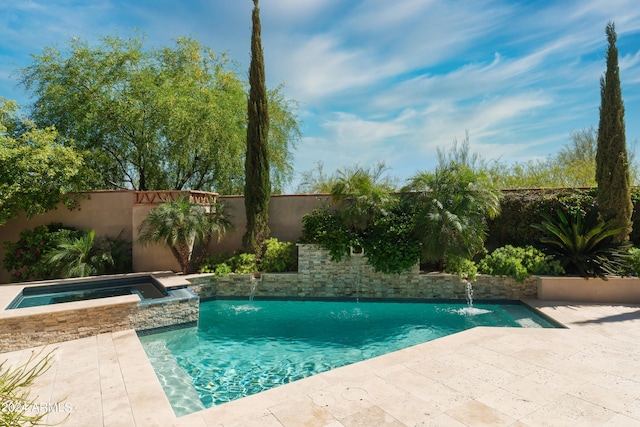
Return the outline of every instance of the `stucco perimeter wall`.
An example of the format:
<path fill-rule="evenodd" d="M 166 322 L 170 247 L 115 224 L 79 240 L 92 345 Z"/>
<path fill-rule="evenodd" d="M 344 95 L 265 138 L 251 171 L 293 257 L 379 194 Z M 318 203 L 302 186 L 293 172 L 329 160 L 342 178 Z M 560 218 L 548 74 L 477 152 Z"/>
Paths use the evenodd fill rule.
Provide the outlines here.
<path fill-rule="evenodd" d="M 5 226 L 0 227 L 0 283 L 9 283 L 10 274 L 1 263 L 4 258 L 4 246 L 1 242 L 18 240 L 21 231 L 56 222 L 82 229 L 94 229 L 97 236 L 118 236 L 121 232 L 123 237 L 133 243 L 133 254 L 132 266 L 134 272 L 158 271 L 170 270 L 179 271 L 179 265 L 168 248 L 153 244 L 143 247 L 136 243 L 138 227 L 147 216 L 149 211 L 161 202 L 159 195 L 178 192 L 151 192 L 137 196 L 135 191 L 98 191 L 83 193 L 79 209 L 70 211 L 61 205 L 55 210 L 28 219 L 23 215 L 8 221 Z M 323 201 L 328 200 L 328 195 L 272 195 L 269 210 L 269 224 L 271 236 L 283 241 L 295 241 L 300 237 L 302 230 L 302 217 L 322 205 Z M 242 236 L 245 232 L 246 220 L 243 196 L 218 196 L 219 200 L 226 204 L 234 226 L 232 231 L 218 241 L 214 238 L 208 250 L 211 254 L 225 252 L 230 254 L 242 248 Z"/>
<path fill-rule="evenodd" d="M 5 255 L 3 242 L 8 241 L 14 242 L 18 240 L 20 232 L 26 229 L 31 229 L 37 226 L 53 223 L 61 223 L 66 226 L 70 226 L 80 229 L 94 229 L 97 236 L 110 236 L 115 237 L 121 234 L 127 240 L 132 240 L 132 191 L 95 191 L 80 194 L 80 209 L 69 210 L 62 204 L 55 210 L 35 216 L 29 219 L 23 214 L 18 217 L 8 220 L 6 224 L 0 228 L 0 266 Z M 0 283 L 8 283 L 10 276 L 2 264 L 0 271 Z"/>
<path fill-rule="evenodd" d="M 634 277 L 611 277 L 606 280 L 595 278 L 584 279 L 580 277 L 540 277 L 538 280 L 538 299 L 543 300 L 606 303 L 640 304 L 640 278 Z"/>
<path fill-rule="evenodd" d="M 302 217 L 306 214 L 321 206 L 324 202 L 329 200 L 329 195 L 305 195 L 271 195 L 269 207 L 269 219 L 270 237 L 274 237 L 281 241 L 295 242 L 302 235 Z M 213 241 L 209 251 L 213 253 L 226 253 L 230 254 L 242 248 L 242 237 L 245 232 L 246 224 L 246 217 L 244 201 L 244 196 L 219 196 L 218 200 L 226 206 L 227 212 L 231 215 L 234 228 L 231 232 L 227 233 L 221 241 Z"/>
<path fill-rule="evenodd" d="M 421 274 L 417 265 L 410 271 L 399 274 L 388 274 L 378 273 L 366 264 L 366 257 L 352 257 L 337 263 L 330 260 L 329 254 L 315 245 L 298 245 L 298 272 L 280 274 L 264 273 L 257 279 L 251 275 L 203 276 L 192 278 L 190 288 L 202 298 L 231 297 L 248 298 L 253 291 L 255 297 L 298 298 L 349 298 L 450 299 L 466 300 L 466 284 L 457 275 L 441 274 Z M 524 283 L 519 283 L 510 278 L 479 275 L 473 284 L 474 300 L 516 300 L 536 297 L 537 287 L 537 278 L 530 278 Z"/>

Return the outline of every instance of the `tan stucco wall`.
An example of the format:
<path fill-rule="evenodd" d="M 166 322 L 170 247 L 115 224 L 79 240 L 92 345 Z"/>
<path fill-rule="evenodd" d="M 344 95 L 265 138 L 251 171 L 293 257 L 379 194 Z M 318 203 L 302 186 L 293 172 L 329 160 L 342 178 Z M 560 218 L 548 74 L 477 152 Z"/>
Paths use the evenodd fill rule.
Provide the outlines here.
<path fill-rule="evenodd" d="M 80 229 L 94 229 L 97 236 L 118 236 L 121 232 L 124 238 L 131 240 L 132 236 L 132 191 L 94 191 L 96 192 L 81 193 L 89 198 L 81 198 L 80 209 L 69 210 L 62 204 L 55 210 L 28 219 L 23 215 L 9 220 L 4 226 L 0 227 L 0 282 L 6 284 L 9 280 L 9 274 L 2 264 L 4 257 L 4 246 L 1 242 L 10 241 L 17 241 L 21 231 L 50 223 L 61 223 L 66 226 L 71 226 Z"/>
<path fill-rule="evenodd" d="M 155 204 L 135 204 L 135 191 L 122 191 L 102 191 L 82 193 L 89 197 L 81 201 L 80 209 L 70 211 L 63 206 L 53 211 L 27 219 L 24 215 L 8 221 L 6 225 L 0 228 L 0 243 L 5 241 L 17 241 L 21 230 L 56 222 L 82 229 L 95 229 L 97 236 L 116 236 L 122 232 L 124 237 L 133 242 L 133 272 L 170 270 L 179 271 L 179 265 L 169 249 L 156 245 L 141 246 L 136 243 L 138 227 Z M 272 236 L 282 241 L 296 241 L 301 234 L 302 228 L 301 220 L 303 215 L 322 205 L 323 201 L 328 199 L 328 195 L 274 195 L 271 199 L 269 211 L 269 224 Z M 243 196 L 219 196 L 220 200 L 227 205 L 235 228 L 219 242 L 214 238 L 208 252 L 215 253 L 225 252 L 231 253 L 242 248 L 242 236 L 245 232 L 246 220 Z M 4 257 L 4 247 L 0 244 L 0 283 L 7 283 L 10 275 L 1 264 Z"/>
<path fill-rule="evenodd" d="M 329 197 L 328 195 L 308 195 L 273 195 L 270 200 L 269 209 L 269 218 L 270 236 L 282 241 L 295 242 L 302 234 L 302 217 L 316 208 L 321 206 Z M 246 222 L 246 216 L 243 196 L 219 196 L 219 201 L 225 204 L 234 224 L 234 230 L 230 232 L 219 242 L 213 241 L 210 248 L 211 253 L 231 253 L 242 248 L 242 237 L 245 232 Z"/>
<path fill-rule="evenodd" d="M 640 304 L 640 278 L 632 277 L 610 277 L 606 280 L 595 278 L 586 279 L 581 277 L 539 277 L 537 287 L 537 295 L 539 300 L 558 301 L 565 301 L 607 303 Z"/>

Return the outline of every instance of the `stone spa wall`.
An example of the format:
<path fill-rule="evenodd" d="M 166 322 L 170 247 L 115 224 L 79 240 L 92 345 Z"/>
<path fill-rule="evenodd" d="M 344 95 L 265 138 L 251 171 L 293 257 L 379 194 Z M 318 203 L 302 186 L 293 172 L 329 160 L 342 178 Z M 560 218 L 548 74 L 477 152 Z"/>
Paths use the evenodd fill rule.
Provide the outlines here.
<path fill-rule="evenodd" d="M 132 329 L 141 331 L 176 325 L 193 324 L 197 322 L 199 310 L 199 297 L 184 298 L 154 303 L 139 303 L 139 298 L 135 295 L 125 296 L 61 304 L 2 311 L 0 315 L 0 353 L 97 335 L 103 333 Z"/>
<path fill-rule="evenodd" d="M 366 256 L 356 255 L 337 262 L 331 261 L 328 252 L 315 245 L 298 244 L 298 273 L 264 273 L 257 278 L 250 274 L 219 276 L 202 276 L 191 279 L 190 289 L 199 294 L 201 298 L 247 297 L 252 294 L 259 298 L 332 298 L 437 299 L 444 300 L 453 299 L 466 300 L 466 283 L 457 276 L 446 274 L 421 273 L 417 264 L 409 271 L 398 274 L 385 274 L 376 272 L 366 262 Z M 536 297 L 538 278 L 532 277 L 521 283 L 507 277 L 501 277 L 478 275 L 473 287 L 475 300 L 516 300 Z"/>

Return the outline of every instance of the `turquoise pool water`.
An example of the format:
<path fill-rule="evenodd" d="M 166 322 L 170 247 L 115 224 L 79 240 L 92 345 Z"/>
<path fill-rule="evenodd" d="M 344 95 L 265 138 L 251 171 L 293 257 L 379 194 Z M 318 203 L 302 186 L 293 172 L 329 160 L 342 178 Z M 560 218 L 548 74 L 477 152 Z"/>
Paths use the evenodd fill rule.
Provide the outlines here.
<path fill-rule="evenodd" d="M 139 337 L 177 416 L 240 398 L 341 366 L 357 362 L 478 326 L 543 327 L 558 327 L 522 304 L 474 304 L 473 309 L 464 304 L 386 302 L 265 301 L 216 300 L 200 304 L 199 327 L 164 332 Z"/>

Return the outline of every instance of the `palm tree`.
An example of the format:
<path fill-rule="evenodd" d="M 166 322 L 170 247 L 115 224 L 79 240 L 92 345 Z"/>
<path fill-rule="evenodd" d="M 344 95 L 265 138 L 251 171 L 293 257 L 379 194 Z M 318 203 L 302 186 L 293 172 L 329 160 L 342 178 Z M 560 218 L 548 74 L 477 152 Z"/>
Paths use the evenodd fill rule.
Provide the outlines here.
<path fill-rule="evenodd" d="M 487 219 L 496 216 L 499 212 L 500 206 L 499 193 L 489 182 L 483 173 L 473 171 L 470 167 L 460 163 L 452 162 L 439 165 L 434 172 L 421 172 L 414 176 L 404 190 L 409 192 L 406 196 L 414 206 L 416 218 L 416 234 L 422 245 L 423 260 L 437 263 L 440 269 L 444 269 L 445 259 L 450 257 L 469 259 L 483 249 L 487 231 Z"/>
<path fill-rule="evenodd" d="M 208 207 L 191 202 L 188 197 L 183 195 L 173 201 L 169 201 L 151 210 L 139 228 L 138 241 L 143 245 L 150 243 L 162 244 L 170 249 L 180 266 L 183 273 L 189 273 L 201 257 L 193 258 L 194 248 L 197 244 L 206 250 L 214 234 L 221 238 L 231 226 L 230 222 L 221 204 L 215 204 Z"/>
<path fill-rule="evenodd" d="M 46 262 L 54 266 L 54 270 L 64 278 L 75 277 L 83 277 L 100 274 L 109 266 L 113 265 L 114 261 L 110 252 L 100 251 L 95 243 L 95 229 L 79 235 L 63 235 L 57 245 L 57 248 L 51 250 L 46 257 Z"/>
<path fill-rule="evenodd" d="M 386 215 L 394 205 L 396 200 L 392 192 L 394 188 L 392 180 L 382 174 L 388 170 L 381 161 L 373 169 L 366 169 L 358 166 L 338 171 L 331 189 L 332 200 L 338 205 L 338 210 L 345 226 L 349 229 L 358 232 L 366 230 L 378 218 Z"/>

